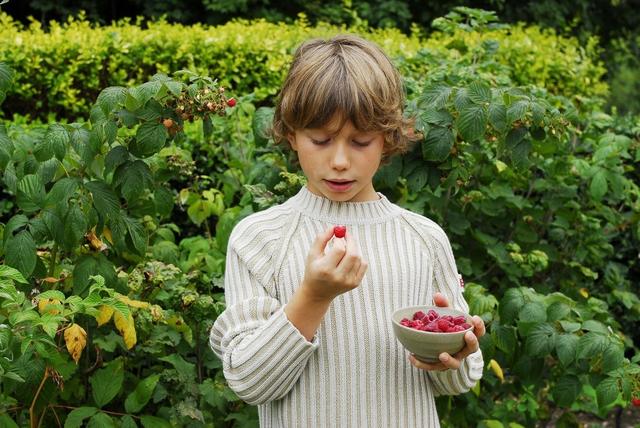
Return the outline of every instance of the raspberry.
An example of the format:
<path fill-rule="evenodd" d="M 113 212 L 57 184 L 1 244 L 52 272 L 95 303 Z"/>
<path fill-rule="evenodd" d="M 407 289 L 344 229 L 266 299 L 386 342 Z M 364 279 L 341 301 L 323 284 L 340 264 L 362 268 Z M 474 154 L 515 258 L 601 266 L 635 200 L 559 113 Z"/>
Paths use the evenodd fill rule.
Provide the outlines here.
<path fill-rule="evenodd" d="M 233 98 L 229 98 L 226 102 L 229 107 L 234 107 L 236 104 L 236 100 Z"/>
<path fill-rule="evenodd" d="M 174 122 L 171 118 L 168 118 L 164 119 L 162 123 L 163 123 L 164 127 L 168 129 L 173 127 L 174 123 Z"/>
<path fill-rule="evenodd" d="M 640 407 L 640 397 L 634 397 L 632 400 L 632 404 L 637 407 Z"/>
<path fill-rule="evenodd" d="M 344 238 L 346 234 L 346 226 L 342 225 L 338 225 L 334 227 L 334 233 L 335 237 L 340 238 Z"/>
<path fill-rule="evenodd" d="M 436 311 L 435 311 L 432 309 L 428 311 L 427 316 L 429 321 L 433 321 L 439 318 L 439 316 Z"/>
<path fill-rule="evenodd" d="M 466 322 L 466 320 L 464 316 L 460 316 L 453 318 L 453 323 L 456 325 L 461 325 Z"/>
<path fill-rule="evenodd" d="M 416 319 L 422 320 L 426 315 L 421 311 L 417 311 L 413 316 L 413 320 L 418 320 Z"/>
<path fill-rule="evenodd" d="M 447 332 L 451 324 L 448 320 L 444 319 L 440 318 L 442 319 L 437 320 L 437 324 L 440 331 L 443 332 Z"/>

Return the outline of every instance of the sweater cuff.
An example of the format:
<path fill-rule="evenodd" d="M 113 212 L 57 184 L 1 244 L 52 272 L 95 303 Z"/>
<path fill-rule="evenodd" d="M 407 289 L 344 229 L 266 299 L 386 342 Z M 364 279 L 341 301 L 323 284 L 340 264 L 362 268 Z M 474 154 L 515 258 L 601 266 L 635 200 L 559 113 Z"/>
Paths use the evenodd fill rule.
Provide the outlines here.
<path fill-rule="evenodd" d="M 480 349 L 465 358 L 457 370 L 433 371 L 428 373 L 433 385 L 435 395 L 455 395 L 467 392 L 471 389 L 482 376 L 484 365 L 482 354 Z"/>

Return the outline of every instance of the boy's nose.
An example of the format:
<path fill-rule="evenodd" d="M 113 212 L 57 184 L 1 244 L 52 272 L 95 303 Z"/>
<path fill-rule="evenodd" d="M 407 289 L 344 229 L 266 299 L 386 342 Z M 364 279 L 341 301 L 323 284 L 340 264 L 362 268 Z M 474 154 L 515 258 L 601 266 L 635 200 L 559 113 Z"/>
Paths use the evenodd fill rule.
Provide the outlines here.
<path fill-rule="evenodd" d="M 349 158 L 347 151 L 348 151 L 344 144 L 339 143 L 335 145 L 335 149 L 332 154 L 331 161 L 331 168 L 338 170 L 344 170 L 348 168 L 350 163 Z"/>

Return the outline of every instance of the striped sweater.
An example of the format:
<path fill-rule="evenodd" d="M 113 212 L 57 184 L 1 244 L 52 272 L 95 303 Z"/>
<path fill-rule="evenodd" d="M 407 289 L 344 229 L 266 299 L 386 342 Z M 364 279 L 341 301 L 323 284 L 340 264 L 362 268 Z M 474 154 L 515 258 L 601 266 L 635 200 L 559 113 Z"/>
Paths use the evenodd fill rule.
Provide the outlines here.
<path fill-rule="evenodd" d="M 380 200 L 364 202 L 335 202 L 316 195 L 304 187 L 285 203 L 244 218 L 233 230 L 227 252 L 225 283 L 226 310 L 215 321 L 210 336 L 210 346 L 222 360 L 224 373 L 230 387 L 246 402 L 258 405 L 261 427 L 439 427 L 439 422 L 433 396 L 467 392 L 483 374 L 483 360 L 480 351 L 467 357 L 459 369 L 437 372 L 420 371 L 409 363 L 408 354 L 393 335 L 390 315 L 399 307 L 431 303 L 435 291 L 441 291 L 455 308 L 468 312 L 449 241 L 442 229 L 433 221 L 395 205 L 380 193 Z M 343 223 L 359 244 L 362 256 L 370 264 L 360 286 L 335 298 L 312 341 L 307 341 L 285 315 L 283 308 L 302 281 L 306 257 L 315 238 L 326 226 Z"/>

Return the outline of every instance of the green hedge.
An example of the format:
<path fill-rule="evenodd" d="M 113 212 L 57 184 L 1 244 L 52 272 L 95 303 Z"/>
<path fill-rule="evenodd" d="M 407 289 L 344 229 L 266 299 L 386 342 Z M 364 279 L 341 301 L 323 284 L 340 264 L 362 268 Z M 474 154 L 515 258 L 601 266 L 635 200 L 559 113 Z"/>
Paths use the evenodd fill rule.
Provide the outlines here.
<path fill-rule="evenodd" d="M 311 27 L 303 16 L 293 25 L 275 24 L 264 21 L 238 21 L 215 27 L 198 25 L 187 26 L 160 21 L 147 23 L 123 21 L 107 26 L 95 26 L 81 17 L 64 23 L 51 22 L 46 30 L 36 21 L 25 27 L 5 14 L 0 14 L 0 59 L 16 71 L 15 83 L 3 106 L 3 115 L 19 114 L 42 118 L 52 115 L 58 118 L 76 119 L 88 115 L 90 103 L 105 86 L 141 84 L 157 72 L 170 73 L 182 69 L 189 69 L 199 73 L 221 76 L 221 84 L 231 88 L 236 94 L 255 93 L 257 100 L 271 102 L 281 83 L 293 50 L 302 41 L 310 37 L 328 37 L 339 32 L 352 31 L 357 32 L 377 42 L 394 58 L 403 58 L 403 74 L 419 79 L 439 64 L 453 62 L 467 51 L 493 45 L 498 49 L 495 59 L 511 71 L 512 83 L 522 85 L 535 84 L 556 93 L 580 98 L 606 95 L 608 88 L 602 81 L 604 68 L 597 60 L 596 39 L 591 39 L 586 47 L 581 47 L 575 39 L 563 38 L 552 32 L 533 27 L 516 26 L 484 31 L 465 31 L 460 28 L 426 37 L 416 29 L 408 36 L 395 29 L 344 28 L 323 24 Z"/>

